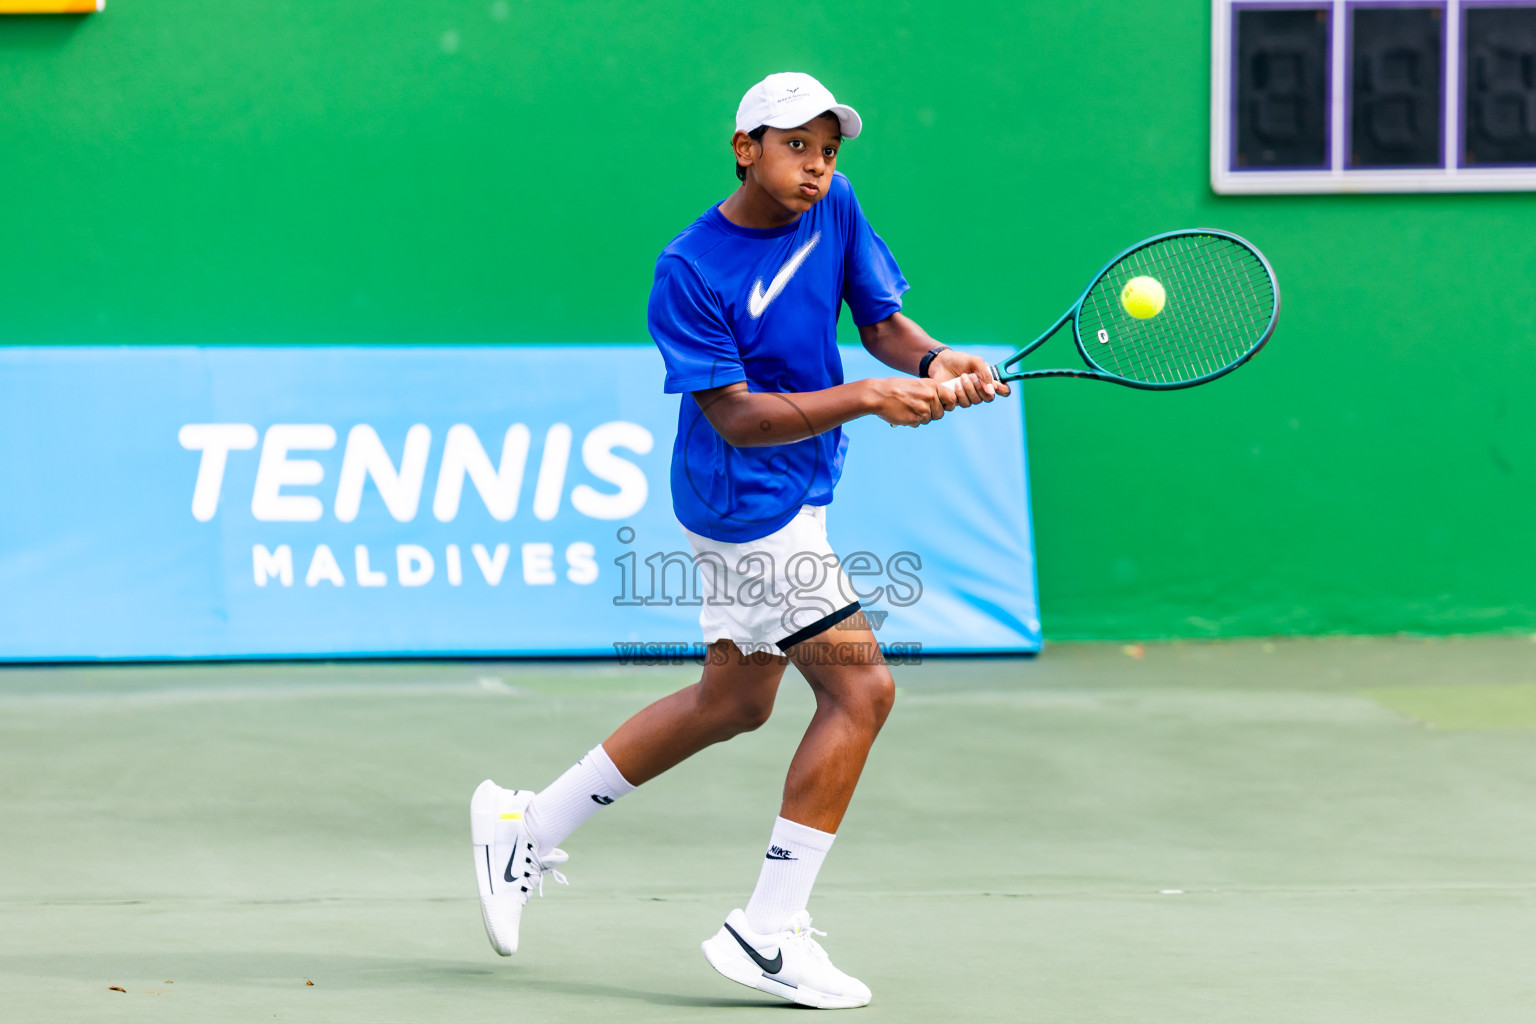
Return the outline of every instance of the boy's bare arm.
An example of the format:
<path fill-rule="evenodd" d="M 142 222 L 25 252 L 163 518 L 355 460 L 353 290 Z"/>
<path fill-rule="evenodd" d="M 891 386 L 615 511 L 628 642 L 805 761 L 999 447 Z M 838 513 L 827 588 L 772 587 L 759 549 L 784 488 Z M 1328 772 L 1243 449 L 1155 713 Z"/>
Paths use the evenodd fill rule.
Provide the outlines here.
<path fill-rule="evenodd" d="M 923 355 L 942 345 L 913 320 L 898 311 L 883 321 L 859 327 L 861 341 L 869 352 L 886 365 L 907 373 L 916 374 Z M 1000 382 L 992 382 L 989 389 L 990 367 L 981 357 L 947 348 L 938 354 L 929 366 L 929 377 L 940 381 L 958 378 L 966 374 L 977 374 L 978 382 L 963 381 L 960 390 L 962 407 L 978 401 L 991 401 L 994 395 L 1009 395 L 1011 388 Z"/>
<path fill-rule="evenodd" d="M 861 416 L 874 414 L 895 425 L 918 425 L 938 418 L 958 404 L 954 391 L 933 380 L 912 378 L 875 378 L 838 385 L 821 391 L 798 393 L 751 392 L 744 382 L 692 393 L 713 428 L 733 447 L 751 447 L 788 443 L 814 436 Z"/>

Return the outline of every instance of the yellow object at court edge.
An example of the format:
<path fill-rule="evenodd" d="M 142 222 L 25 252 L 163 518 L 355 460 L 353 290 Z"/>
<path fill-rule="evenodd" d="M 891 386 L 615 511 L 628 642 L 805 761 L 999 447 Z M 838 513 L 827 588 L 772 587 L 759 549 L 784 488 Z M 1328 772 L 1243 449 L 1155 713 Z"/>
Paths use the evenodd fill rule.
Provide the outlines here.
<path fill-rule="evenodd" d="M 1145 320 L 1156 316 L 1163 310 L 1166 300 L 1166 293 L 1162 285 L 1154 278 L 1147 276 L 1137 276 L 1127 282 L 1121 293 L 1121 302 L 1126 312 L 1135 318 Z"/>

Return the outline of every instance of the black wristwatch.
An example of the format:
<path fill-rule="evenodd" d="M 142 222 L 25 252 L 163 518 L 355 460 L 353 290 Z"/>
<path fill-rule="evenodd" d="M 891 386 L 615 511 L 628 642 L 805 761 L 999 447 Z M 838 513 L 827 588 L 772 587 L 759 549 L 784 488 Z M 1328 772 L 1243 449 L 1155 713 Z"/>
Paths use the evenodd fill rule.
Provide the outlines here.
<path fill-rule="evenodd" d="M 920 361 L 917 373 L 917 376 L 921 378 L 927 378 L 929 374 L 930 365 L 937 355 L 942 352 L 948 350 L 948 346 L 941 345 L 926 353 Z"/>

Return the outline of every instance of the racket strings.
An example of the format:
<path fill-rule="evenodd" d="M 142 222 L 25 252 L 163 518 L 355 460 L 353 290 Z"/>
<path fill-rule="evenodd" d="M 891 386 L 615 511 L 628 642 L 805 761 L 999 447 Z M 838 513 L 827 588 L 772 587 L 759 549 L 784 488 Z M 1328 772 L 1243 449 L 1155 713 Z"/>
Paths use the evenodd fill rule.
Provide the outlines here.
<path fill-rule="evenodd" d="M 1272 279 L 1261 260 L 1243 244 L 1221 236 L 1190 234 L 1168 238 L 1130 253 L 1104 273 L 1083 303 L 1078 319 L 1079 335 L 1090 361 L 1106 372 L 1143 383 L 1184 384 L 1215 374 L 1246 358 L 1263 338 L 1274 311 L 1275 295 Z M 1143 321 L 1129 315 L 1119 298 L 1126 281 L 1139 276 L 1152 277 L 1163 286 L 1167 299 L 1160 313 Z"/>
<path fill-rule="evenodd" d="M 1160 336 L 1148 331 L 1141 331 L 1143 346 L 1131 361 L 1154 380 L 1190 380 L 1221 370 L 1244 356 L 1268 322 L 1273 303 L 1261 303 L 1246 270 L 1257 269 L 1269 281 L 1260 263 L 1245 249 L 1220 239 L 1197 239 L 1185 237 L 1164 253 L 1151 254 L 1141 262 L 1150 273 L 1167 275 L 1171 283 L 1178 283 L 1181 274 L 1194 287 L 1177 286 L 1182 301 L 1177 303 Z M 1145 345 L 1150 340 L 1161 344 Z"/>
<path fill-rule="evenodd" d="M 1097 305 L 1107 325 L 1110 342 L 1092 353 L 1113 372 L 1145 382 L 1182 383 L 1216 373 L 1245 355 L 1267 317 L 1253 304 L 1258 295 L 1244 273 L 1233 274 L 1233 260 L 1224 247 L 1183 237 L 1157 251 L 1137 253 L 1116 277 L 1151 276 L 1163 283 L 1172 300 L 1152 323 L 1129 317 L 1119 306 L 1117 287 L 1108 287 L 1099 296 Z"/>
<path fill-rule="evenodd" d="M 1156 251 L 1143 251 L 1127 262 L 1120 276 L 1145 274 L 1162 281 L 1172 300 L 1153 324 L 1124 315 L 1114 316 L 1119 304 L 1117 290 L 1099 296 L 1101 307 L 1118 321 L 1113 327 L 1121 342 L 1093 354 L 1104 354 L 1114 370 L 1135 379 L 1159 383 L 1185 382 L 1215 373 L 1243 357 L 1269 318 L 1249 276 L 1233 257 L 1234 246 L 1215 244 L 1223 240 L 1183 237 Z"/>

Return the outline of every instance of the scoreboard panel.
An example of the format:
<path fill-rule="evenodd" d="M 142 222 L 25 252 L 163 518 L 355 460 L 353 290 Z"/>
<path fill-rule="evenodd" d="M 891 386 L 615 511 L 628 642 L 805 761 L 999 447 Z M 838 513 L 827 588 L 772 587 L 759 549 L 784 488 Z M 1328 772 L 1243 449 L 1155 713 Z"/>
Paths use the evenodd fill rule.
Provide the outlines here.
<path fill-rule="evenodd" d="M 1382 192 L 1536 190 L 1536 0 L 1215 0 L 1213 8 L 1211 158 L 1212 186 L 1218 193 Z"/>

